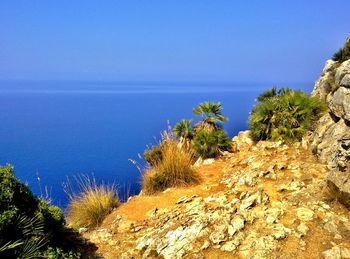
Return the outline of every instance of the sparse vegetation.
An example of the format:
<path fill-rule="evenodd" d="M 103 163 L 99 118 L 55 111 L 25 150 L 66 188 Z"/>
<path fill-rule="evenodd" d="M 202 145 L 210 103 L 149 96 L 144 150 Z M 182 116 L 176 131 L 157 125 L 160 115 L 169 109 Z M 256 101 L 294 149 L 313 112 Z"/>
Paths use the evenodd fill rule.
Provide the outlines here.
<path fill-rule="evenodd" d="M 300 140 L 308 130 L 312 129 L 314 122 L 326 111 L 326 105 L 316 97 L 311 97 L 302 91 L 298 90 L 292 90 L 288 88 L 281 88 L 278 92 L 275 87 L 261 94 L 257 99 L 261 102 L 253 108 L 249 120 L 249 127 L 254 140 L 266 140 L 290 142 Z"/>
<path fill-rule="evenodd" d="M 195 155 L 194 151 L 190 148 L 186 147 L 180 147 L 177 142 L 173 139 L 166 139 L 166 145 L 161 145 L 161 149 L 162 159 L 155 164 L 150 168 L 146 170 L 143 176 L 143 191 L 147 194 L 151 194 L 156 192 L 161 191 L 169 187 L 185 185 L 193 183 L 198 181 L 198 176 L 192 168 L 192 164 L 194 163 Z"/>
<path fill-rule="evenodd" d="M 198 176 L 192 168 L 192 166 L 197 158 L 201 156 L 204 158 L 215 157 L 219 155 L 221 151 L 227 150 L 231 150 L 231 140 L 223 129 L 220 123 L 224 122 L 228 120 L 222 113 L 222 105 L 218 102 L 203 102 L 193 109 L 194 114 L 203 115 L 203 120 L 196 123 L 194 127 L 192 125 L 192 119 L 183 119 L 176 124 L 172 132 L 164 132 L 162 141 L 159 146 L 154 146 L 149 150 L 145 150 L 144 155 L 150 167 L 145 172 L 143 176 L 143 191 L 148 194 L 151 194 L 173 186 L 190 184 L 198 181 Z"/>
<path fill-rule="evenodd" d="M 186 144 L 194 149 L 197 156 L 201 156 L 204 158 L 215 157 L 220 154 L 220 151 L 231 150 L 231 141 L 226 132 L 222 128 L 221 123 L 228 121 L 228 118 L 222 114 L 222 106 L 220 102 L 203 102 L 193 109 L 194 113 L 203 117 L 203 119 L 195 124 L 194 127 L 191 126 L 192 120 L 181 120 L 174 128 L 174 132 L 175 136 L 180 138 L 180 140 L 185 140 Z"/>
<path fill-rule="evenodd" d="M 350 39 L 348 39 L 345 44 L 343 48 L 341 48 L 335 53 L 334 54 L 332 60 L 342 62 L 348 59 L 350 59 Z"/>
<path fill-rule="evenodd" d="M 77 193 L 73 192 L 68 181 L 66 188 L 66 192 L 68 193 L 70 201 L 68 206 L 67 215 L 67 220 L 70 226 L 74 228 L 87 227 L 92 228 L 98 226 L 103 220 L 107 214 L 111 212 L 113 208 L 117 207 L 119 203 L 116 188 L 114 185 L 98 184 L 95 179 L 87 176 L 83 176 L 75 179 L 78 185 L 79 192 Z"/>

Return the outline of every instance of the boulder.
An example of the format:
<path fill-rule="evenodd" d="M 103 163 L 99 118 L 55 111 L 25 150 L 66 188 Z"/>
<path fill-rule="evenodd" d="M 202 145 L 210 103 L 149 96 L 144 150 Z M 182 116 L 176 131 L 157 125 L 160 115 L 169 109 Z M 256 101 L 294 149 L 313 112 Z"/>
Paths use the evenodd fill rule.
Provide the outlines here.
<path fill-rule="evenodd" d="M 345 205 L 350 208 L 350 172 L 332 171 L 331 171 L 327 177 L 327 183 L 329 187 L 329 188 L 336 198 Z"/>
<path fill-rule="evenodd" d="M 350 88 L 340 87 L 335 91 L 333 95 L 328 95 L 327 100 L 329 108 L 331 111 L 336 117 L 341 118 L 347 121 L 350 121 Z"/>
<path fill-rule="evenodd" d="M 314 89 L 312 93 L 315 96 L 319 96 L 320 98 L 321 99 L 325 101 L 327 97 L 328 94 L 336 89 L 337 87 L 334 81 L 334 75 L 336 67 L 339 66 L 339 63 L 332 60 L 328 60 L 326 63 L 321 75 L 317 82 L 316 80 Z"/>
<path fill-rule="evenodd" d="M 347 79 L 350 74 L 350 59 L 345 61 L 336 69 L 335 78 L 335 83 L 339 85 L 339 86 L 343 86 L 348 87 L 346 84 Z M 344 77 L 346 79 L 343 81 Z M 345 82 L 345 86 L 344 84 Z"/>

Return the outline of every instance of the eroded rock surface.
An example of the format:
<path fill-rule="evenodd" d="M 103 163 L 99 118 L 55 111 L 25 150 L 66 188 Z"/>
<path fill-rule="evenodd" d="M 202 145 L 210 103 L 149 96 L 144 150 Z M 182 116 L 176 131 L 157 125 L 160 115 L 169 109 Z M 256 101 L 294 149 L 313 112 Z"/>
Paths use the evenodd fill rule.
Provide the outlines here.
<path fill-rule="evenodd" d="M 247 140 L 247 133 L 241 133 L 242 138 L 235 139 L 240 151 L 226 156 L 223 160 L 213 163 L 224 163 L 223 176 L 217 184 L 218 192 L 208 195 L 202 195 L 179 196 L 170 208 L 152 209 L 142 221 L 132 222 L 117 216 L 107 231 L 105 227 L 90 233 L 90 239 L 101 247 L 100 251 L 105 258 L 273 258 L 309 258 L 310 254 L 315 258 L 335 258 L 347 256 L 350 248 L 350 233 L 349 212 L 328 195 L 326 183 L 327 167 L 321 164 L 299 143 L 284 146 L 280 143 L 262 142 L 255 144 Z"/>
<path fill-rule="evenodd" d="M 311 137 L 311 143 L 313 151 L 317 155 L 321 162 L 328 164 L 329 172 L 327 180 L 330 188 L 335 195 L 339 199 L 350 208 L 350 118 L 350 59 L 341 63 L 329 60 L 326 64 L 320 78 L 316 83 L 313 91 L 313 95 L 317 96 L 326 101 L 329 108 L 329 113 L 323 116 L 319 122 L 314 133 Z M 349 37 L 346 41 L 350 41 Z"/>

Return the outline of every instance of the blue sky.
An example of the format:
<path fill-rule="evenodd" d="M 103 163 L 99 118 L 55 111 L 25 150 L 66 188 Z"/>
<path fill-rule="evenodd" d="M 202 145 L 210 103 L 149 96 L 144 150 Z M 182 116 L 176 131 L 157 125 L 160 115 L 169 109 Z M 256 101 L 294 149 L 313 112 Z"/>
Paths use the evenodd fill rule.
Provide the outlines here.
<path fill-rule="evenodd" d="M 112 1 L 64 0 L 56 1 L 0 0 L 0 79 L 69 80 L 173 81 L 225 81 L 248 82 L 311 82 L 316 80 L 325 62 L 343 43 L 346 37 L 350 35 L 350 1 L 312 0 L 304 1 L 228 1 L 184 0 Z"/>

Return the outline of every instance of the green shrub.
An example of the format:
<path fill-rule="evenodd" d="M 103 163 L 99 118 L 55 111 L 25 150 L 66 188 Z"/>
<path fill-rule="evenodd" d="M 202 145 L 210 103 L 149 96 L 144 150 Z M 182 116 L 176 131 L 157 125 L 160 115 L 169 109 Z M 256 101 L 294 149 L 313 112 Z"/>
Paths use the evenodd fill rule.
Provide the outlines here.
<path fill-rule="evenodd" d="M 0 186 L 1 190 L 0 195 L 0 258 L 40 258 L 48 246 L 59 247 L 65 250 L 75 249 L 73 240 L 68 240 L 65 236 L 65 223 L 63 211 L 56 206 L 49 206 L 48 202 L 35 196 L 31 191 L 27 185 L 19 181 L 13 174 L 13 166 L 8 165 L 4 166 L 0 166 Z"/>
<path fill-rule="evenodd" d="M 266 140 L 290 142 L 300 140 L 304 135 L 308 131 L 313 127 L 314 123 L 326 110 L 326 105 L 316 97 L 311 97 L 305 93 L 299 90 L 294 91 L 294 90 L 282 88 L 282 89 L 269 97 L 269 93 L 274 92 L 269 90 L 260 95 L 257 99 L 262 101 L 253 108 L 249 120 L 249 126 L 253 140 Z"/>
<path fill-rule="evenodd" d="M 169 187 L 190 184 L 198 181 L 198 176 L 192 168 L 192 164 L 194 163 L 195 157 L 194 151 L 190 148 L 184 147 L 179 147 L 177 142 L 174 140 L 166 140 L 165 142 L 166 144 L 162 146 L 161 150 L 162 154 L 162 159 L 143 174 L 143 191 L 147 194 L 151 194 L 156 192 L 161 191 Z"/>
<path fill-rule="evenodd" d="M 159 162 L 162 158 L 161 146 L 160 145 L 158 146 L 151 146 L 153 147 L 149 150 L 145 150 L 144 153 L 145 158 L 148 163 L 152 166 Z"/>
<path fill-rule="evenodd" d="M 60 248 L 56 248 L 50 247 L 45 251 L 44 256 L 45 258 L 52 259 L 78 259 L 82 257 L 81 253 L 76 251 L 64 251 L 64 250 Z"/>
<path fill-rule="evenodd" d="M 199 155 L 203 157 L 204 158 L 211 158 L 215 157 L 219 155 L 220 151 L 230 150 L 232 146 L 231 145 L 231 140 L 227 135 L 225 131 L 221 130 L 217 130 L 209 132 L 207 131 L 202 130 L 197 134 L 196 135 L 193 140 L 193 147 L 197 153 Z"/>
<path fill-rule="evenodd" d="M 334 54 L 332 59 L 335 61 L 339 61 L 342 62 L 348 59 L 350 59 L 350 39 L 347 39 L 347 40 L 343 48 L 341 48 L 335 53 Z"/>
<path fill-rule="evenodd" d="M 215 157 L 220 154 L 220 151 L 231 150 L 231 141 L 227 134 L 223 129 L 221 123 L 228 121 L 228 118 L 223 115 L 222 112 L 223 108 L 220 102 L 211 102 L 207 101 L 201 103 L 193 109 L 194 113 L 203 117 L 203 119 L 195 124 L 193 128 L 191 125 L 193 119 L 189 120 L 184 119 L 177 123 L 173 129 L 174 135 L 182 140 L 186 140 L 182 144 L 187 147 L 193 148 L 196 153 L 196 157 L 201 156 L 205 158 L 211 157 Z"/>

